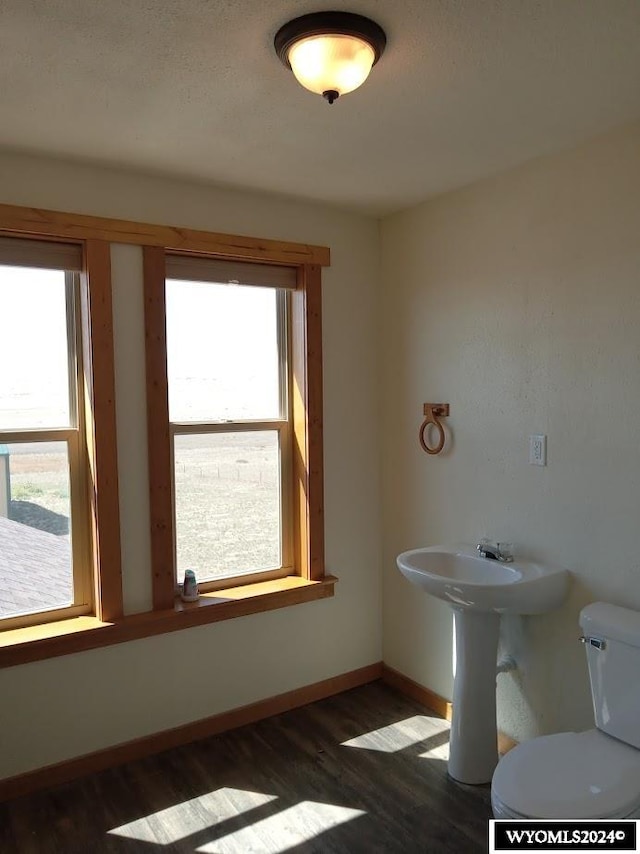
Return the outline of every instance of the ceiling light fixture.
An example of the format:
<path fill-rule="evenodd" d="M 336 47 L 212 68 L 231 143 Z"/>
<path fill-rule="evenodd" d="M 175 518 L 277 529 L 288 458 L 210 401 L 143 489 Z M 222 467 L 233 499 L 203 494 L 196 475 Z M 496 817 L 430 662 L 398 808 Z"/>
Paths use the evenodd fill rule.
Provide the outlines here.
<path fill-rule="evenodd" d="M 344 12 L 329 11 L 309 14 L 296 18 L 280 28 L 274 39 L 274 47 L 283 64 L 291 69 L 301 85 L 313 92 L 320 94 L 331 104 L 340 96 L 356 89 L 365 81 L 371 70 L 382 54 L 386 45 L 386 35 L 382 28 L 373 21 L 360 15 Z"/>

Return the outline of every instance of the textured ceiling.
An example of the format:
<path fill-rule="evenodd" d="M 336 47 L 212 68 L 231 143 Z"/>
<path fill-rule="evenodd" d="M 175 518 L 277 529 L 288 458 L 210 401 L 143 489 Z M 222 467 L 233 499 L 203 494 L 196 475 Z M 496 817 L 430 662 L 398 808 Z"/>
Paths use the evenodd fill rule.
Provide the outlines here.
<path fill-rule="evenodd" d="M 295 0 L 4 0 L 0 6 L 0 146 L 330 202 L 376 214 L 389 212 L 581 140 L 640 116 L 640 0 L 354 0 L 350 3 Z M 291 17 L 324 8 L 342 8 L 374 17 L 388 32 L 388 49 L 363 88 L 330 106 L 301 88 L 276 57 L 271 44 L 276 30 Z"/>

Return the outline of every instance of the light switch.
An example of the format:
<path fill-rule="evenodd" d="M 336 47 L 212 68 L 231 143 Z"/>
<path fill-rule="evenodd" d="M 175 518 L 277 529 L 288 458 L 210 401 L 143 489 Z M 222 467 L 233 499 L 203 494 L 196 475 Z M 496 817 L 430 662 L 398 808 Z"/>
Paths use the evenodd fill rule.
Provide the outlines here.
<path fill-rule="evenodd" d="M 546 466 L 546 443 L 547 437 L 543 433 L 529 436 L 529 463 L 533 465 Z"/>

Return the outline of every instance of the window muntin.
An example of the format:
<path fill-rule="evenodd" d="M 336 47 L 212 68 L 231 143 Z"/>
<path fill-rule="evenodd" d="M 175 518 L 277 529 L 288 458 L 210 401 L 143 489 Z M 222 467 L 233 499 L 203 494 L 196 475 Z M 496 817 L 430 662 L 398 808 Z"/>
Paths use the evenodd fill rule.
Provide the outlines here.
<path fill-rule="evenodd" d="M 88 550 L 88 523 L 86 503 L 86 480 L 81 432 L 83 425 L 82 396 L 77 393 L 81 368 L 78 324 L 81 253 L 80 246 L 45 244 L 23 240 L 0 241 L 0 291 L 0 598 L 0 624 L 3 629 L 90 612 L 92 604 Z M 73 269 L 53 269 L 46 264 L 64 265 Z"/>
<path fill-rule="evenodd" d="M 208 262 L 206 281 L 166 279 L 167 368 L 173 477 L 176 582 L 181 583 L 187 568 L 195 569 L 200 585 L 215 587 L 239 576 L 244 581 L 289 574 L 292 570 L 293 530 L 291 514 L 292 443 L 289 350 L 290 299 L 286 288 L 216 282 L 216 262 Z M 193 274 L 203 278 L 202 258 Z"/>

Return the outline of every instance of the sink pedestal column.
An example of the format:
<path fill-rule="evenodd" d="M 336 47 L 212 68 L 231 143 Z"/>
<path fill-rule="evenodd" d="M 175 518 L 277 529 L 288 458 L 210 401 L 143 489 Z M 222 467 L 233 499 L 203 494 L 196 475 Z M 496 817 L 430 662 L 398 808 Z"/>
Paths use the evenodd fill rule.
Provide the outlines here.
<path fill-rule="evenodd" d="M 454 682 L 453 703 L 448 770 L 450 776 L 460 782 L 470 784 L 481 784 L 490 782 L 498 760 L 496 710 L 496 667 L 500 620 L 500 614 L 465 610 L 453 607 L 454 616 L 456 651 L 456 668 Z"/>

